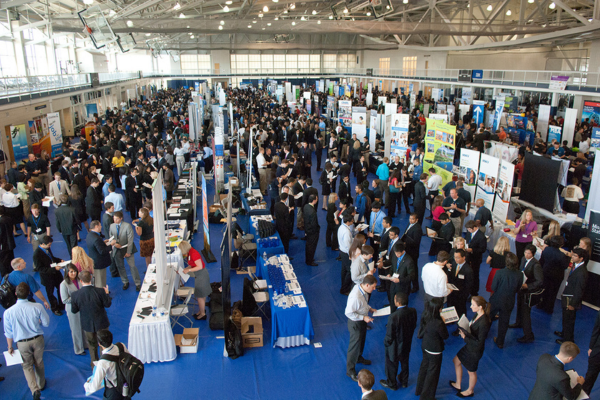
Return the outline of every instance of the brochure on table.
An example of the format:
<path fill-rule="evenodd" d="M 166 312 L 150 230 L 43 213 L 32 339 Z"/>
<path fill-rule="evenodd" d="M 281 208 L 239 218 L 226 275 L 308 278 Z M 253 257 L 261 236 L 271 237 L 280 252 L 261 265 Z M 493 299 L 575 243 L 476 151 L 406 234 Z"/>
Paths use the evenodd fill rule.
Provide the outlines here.
<path fill-rule="evenodd" d="M 423 171 L 427 171 L 432 166 L 442 178 L 442 186 L 451 181 L 453 174 L 453 163 L 455 152 L 455 143 L 456 127 L 448 124 L 442 121 L 438 121 L 431 119 L 426 119 L 425 151 Z"/>
<path fill-rule="evenodd" d="M 514 175 L 514 171 L 515 167 L 512 163 L 502 160 L 500 164 L 499 179 L 495 191 L 495 199 L 493 211 L 493 216 L 500 221 L 506 221 L 510 204 Z"/>
<path fill-rule="evenodd" d="M 492 157 L 486 154 L 481 154 L 477 188 L 475 200 L 483 198 L 486 208 L 493 210 L 494 196 L 496 184 L 498 179 L 499 159 L 495 157 Z"/>
<path fill-rule="evenodd" d="M 477 179 L 479 166 L 480 156 L 480 152 L 463 148 L 461 150 L 460 159 L 459 176 L 464 177 L 465 181 L 464 189 L 469 191 L 472 199 L 475 199 L 475 195 L 477 186 Z"/>

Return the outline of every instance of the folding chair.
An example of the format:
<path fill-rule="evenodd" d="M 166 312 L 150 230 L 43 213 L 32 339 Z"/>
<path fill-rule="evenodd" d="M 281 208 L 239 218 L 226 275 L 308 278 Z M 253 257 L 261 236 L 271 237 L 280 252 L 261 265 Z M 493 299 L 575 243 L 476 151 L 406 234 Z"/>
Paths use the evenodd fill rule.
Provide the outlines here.
<path fill-rule="evenodd" d="M 177 304 L 177 300 L 182 300 L 180 301 L 185 302 L 185 300 L 190 293 L 191 293 L 191 297 L 192 296 L 190 300 L 192 303 L 190 306 L 188 303 L 188 307 L 192 312 L 195 307 L 195 302 L 191 300 L 194 299 L 194 288 L 192 287 L 186 286 L 182 286 L 177 289 L 175 293 L 175 301 Z"/>
<path fill-rule="evenodd" d="M 260 312 L 268 320 L 270 320 L 268 313 L 267 314 L 266 309 L 269 303 L 269 293 L 260 291 L 259 292 L 255 292 L 252 294 L 257 304 L 257 309 L 255 313 L 255 314 Z"/>
<path fill-rule="evenodd" d="M 172 307 L 171 306 L 170 315 L 172 322 L 172 329 L 175 325 L 179 325 L 183 328 L 187 328 L 183 324 L 179 322 L 179 319 L 186 318 L 190 323 L 190 328 L 193 324 L 193 322 L 187 315 L 189 311 L 188 304 L 193 294 L 193 290 L 189 290 L 187 295 L 184 300 L 183 304 L 176 305 Z"/>
<path fill-rule="evenodd" d="M 267 288 L 267 281 L 265 280 L 259 280 L 251 270 L 249 270 L 249 275 L 252 281 L 253 288 L 258 291 L 265 291 Z"/>

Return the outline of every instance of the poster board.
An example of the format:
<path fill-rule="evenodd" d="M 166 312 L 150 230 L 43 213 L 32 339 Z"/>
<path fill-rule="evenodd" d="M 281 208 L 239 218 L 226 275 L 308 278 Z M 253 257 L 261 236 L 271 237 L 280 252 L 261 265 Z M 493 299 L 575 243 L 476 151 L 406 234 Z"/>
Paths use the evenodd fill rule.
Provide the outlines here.
<path fill-rule="evenodd" d="M 62 143 L 63 145 L 62 130 L 58 111 L 54 113 L 47 113 L 49 135 L 50 139 L 51 149 L 51 156 L 55 157 L 62 154 Z"/>
<path fill-rule="evenodd" d="M 408 147 L 408 138 L 409 118 L 409 114 L 394 114 L 392 117 L 391 140 L 385 143 L 390 143 L 390 156 L 399 156 L 402 162 L 406 165 L 406 158 Z"/>
<path fill-rule="evenodd" d="M 480 159 L 480 154 L 478 151 L 462 148 L 460 149 L 459 176 L 462 176 L 465 180 L 464 189 L 470 192 L 472 200 L 476 198 L 477 181 Z"/>
<path fill-rule="evenodd" d="M 493 210 L 494 197 L 496 184 L 498 179 L 498 172 L 500 161 L 498 158 L 490 156 L 486 154 L 481 154 L 478 178 L 477 181 L 477 188 L 475 200 L 483 199 L 486 208 Z"/>
<path fill-rule="evenodd" d="M 537 128 L 537 132 L 541 133 L 543 139 L 546 139 L 549 125 L 549 119 L 550 115 L 551 107 L 550 105 L 546 105 L 540 104 L 539 107 L 538 113 Z"/>
<path fill-rule="evenodd" d="M 453 172 L 453 163 L 455 152 L 455 145 L 456 127 L 448 124 L 444 122 L 431 119 L 426 119 L 425 151 L 423 171 L 425 171 L 432 167 L 436 170 L 436 173 L 442 177 L 442 186 L 452 180 Z"/>
<path fill-rule="evenodd" d="M 473 103 L 473 116 L 478 128 L 480 124 L 484 122 L 485 110 L 485 102 L 480 100 L 474 100 Z"/>
<path fill-rule="evenodd" d="M 370 148 L 372 152 L 375 152 L 376 145 L 377 125 L 377 111 L 375 110 L 370 110 L 370 123 L 369 138 L 369 142 Z"/>
<path fill-rule="evenodd" d="M 548 130 L 547 141 L 548 144 L 551 144 L 553 140 L 556 140 L 560 145 L 561 143 L 562 129 L 560 126 L 556 126 L 550 125 L 552 126 L 548 126 Z"/>
<path fill-rule="evenodd" d="M 341 122 L 344 127 L 352 127 L 352 104 L 351 100 L 339 100 L 338 105 L 338 116 L 339 122 Z"/>
<path fill-rule="evenodd" d="M 363 139 L 366 135 L 367 123 L 366 125 L 367 119 L 366 107 L 352 107 L 352 134 L 355 134 L 362 144 Z"/>
<path fill-rule="evenodd" d="M 511 163 L 501 159 L 498 181 L 495 190 L 495 199 L 492 213 L 494 217 L 500 221 L 504 221 L 507 219 L 514 176 L 514 172 L 515 166 Z"/>
<path fill-rule="evenodd" d="M 28 131 L 25 124 L 18 125 L 11 125 L 9 129 L 10 129 L 10 135 L 12 143 L 13 155 L 15 161 L 19 162 L 24 159 L 27 159 L 29 153 L 27 141 L 27 133 Z"/>
<path fill-rule="evenodd" d="M 384 147 L 385 145 L 384 152 L 384 156 L 389 158 L 391 150 L 390 144 L 391 138 L 392 119 L 392 115 L 385 115 L 385 128 Z"/>

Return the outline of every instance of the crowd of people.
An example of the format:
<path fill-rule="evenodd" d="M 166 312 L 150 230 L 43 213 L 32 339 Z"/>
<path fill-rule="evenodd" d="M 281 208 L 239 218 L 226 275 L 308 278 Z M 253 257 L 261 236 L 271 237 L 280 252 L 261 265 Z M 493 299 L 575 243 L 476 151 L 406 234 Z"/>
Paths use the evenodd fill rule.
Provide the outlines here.
<path fill-rule="evenodd" d="M 357 371 L 356 364 L 371 365 L 363 353 L 374 310 L 368 301 L 379 292 L 389 302 L 390 311 L 385 338 L 385 377 L 379 383 L 391 391 L 409 386 L 408 364 L 415 330 L 421 342 L 422 358 L 415 392 L 422 399 L 434 399 L 439 380 L 445 341 L 451 336 L 440 310 L 453 306 L 459 316 L 471 316 L 468 326 L 452 332 L 466 343 L 453 359 L 455 370 L 450 384 L 459 397 L 471 397 L 476 393 L 477 371 L 493 322 L 499 321 L 494 343 L 502 350 L 508 328 L 523 329 L 522 343 L 534 342 L 531 307 L 552 313 L 565 270 L 569 272 L 561 303 L 562 327 L 555 332 L 561 347 L 556 357 L 541 355 L 538 366 L 538 378 L 530 398 L 577 397 L 582 389 L 590 393 L 600 369 L 600 315 L 589 348 L 589 371 L 572 389 L 562 368 L 579 354 L 574 327 L 586 285 L 591 242 L 585 237 L 575 249 L 566 250 L 560 227 L 550 226 L 542 249 L 532 245 L 540 230 L 531 210 L 525 210 L 514 226 L 516 252 L 511 252 L 507 237 L 500 238 L 490 251 L 485 231 L 493 226 L 492 212 L 480 200 L 474 201 L 465 187 L 467 177 L 457 177 L 445 185 L 434 169 L 424 170 L 424 99 L 411 110 L 406 96 L 397 96 L 398 104 L 410 112 L 409 142 L 417 150 L 384 158 L 378 168 L 372 168 L 370 154 L 386 146 L 379 134 L 372 150 L 368 139 L 349 134 L 342 124 L 300 107 L 292 109 L 263 90 L 227 90 L 233 108 L 234 134 L 230 146 L 231 166 L 235 171 L 238 148 L 253 156 L 249 163 L 264 195 L 269 197 L 276 228 L 287 253 L 291 240 L 305 240 L 305 264 L 317 268 L 315 253 L 319 245 L 321 224 L 326 224 L 325 246 L 339 253 L 340 296 L 348 296 L 345 311 L 350 331 L 345 373 L 361 387 L 367 398 L 386 398 L 384 391 L 373 391 L 374 377 L 368 370 Z M 11 352 L 15 342 L 23 355 L 25 376 L 34 398 L 40 398 L 44 383 L 42 326 L 48 326 L 47 308 L 57 316 L 67 312 L 75 354 L 84 354 L 87 346 L 92 364 L 100 361 L 97 352 L 115 354 L 106 309 L 112 305 L 106 270 L 127 290 L 132 282 L 139 292 L 145 267 L 136 265 L 134 255 L 138 251 L 148 267 L 154 250 L 151 188 L 159 170 L 164 170 L 163 200 L 171 200 L 175 181 L 196 145 L 190 143 L 186 104 L 191 100 L 189 91 L 168 89 L 126 111 L 107 109 L 88 140 L 82 137 L 75 147 L 66 142 L 61 157 L 30 154 L 27 163 L 12 165 L 6 180 L 0 181 L 0 271 L 17 290 L 17 304 L 4 313 L 4 329 Z M 205 300 L 210 291 L 210 280 L 201 256 L 188 242 L 179 245 L 188 265 L 185 271 L 195 275 L 195 295 L 199 307 L 195 319 L 206 320 Z M 483 149 L 483 141 L 500 136 L 475 125 L 468 114 L 459 124 L 461 140 L 456 148 Z M 47 292 L 45 297 L 33 276 L 24 272 L 26 260 L 13 256 L 19 229 L 33 248 L 33 266 Z M 578 208 L 587 159 L 585 153 L 578 153 L 579 168 L 571 181 L 568 201 Z M 209 103 L 198 150 L 203 152 L 205 171 L 212 169 L 212 151 L 208 143 L 212 128 Z M 52 251 L 51 220 L 64 240 L 71 261 L 64 267 Z M 110 366 L 104 365 L 101 380 L 86 383 L 86 389 L 99 389 L 105 376 L 105 396 L 118 396 Z M 425 311 L 420 315 L 409 304 L 422 289 Z M 428 230 L 433 231 L 428 257 L 420 249 Z M 491 269 L 488 277 L 479 271 L 486 255 Z M 522 174 L 522 155 L 531 149 L 524 145 L 517 165 L 518 175 Z M 84 228 L 87 251 L 78 245 Z M 478 294 L 483 279 L 489 297 Z M 478 207 L 474 217 L 464 222 L 472 207 Z M 468 372 L 468 386 L 463 383 L 463 366 Z M 314 93 L 322 103 L 327 103 L 324 93 Z M 516 302 L 516 323 L 509 321 Z M 125 222 L 124 213 L 129 212 L 133 223 Z M 134 242 L 134 233 L 139 236 L 139 251 Z M 354 98 L 356 105 L 364 105 L 364 100 Z M 50 208 L 45 200 L 46 196 L 52 196 Z M 33 295 L 44 305 L 34 304 Z"/>

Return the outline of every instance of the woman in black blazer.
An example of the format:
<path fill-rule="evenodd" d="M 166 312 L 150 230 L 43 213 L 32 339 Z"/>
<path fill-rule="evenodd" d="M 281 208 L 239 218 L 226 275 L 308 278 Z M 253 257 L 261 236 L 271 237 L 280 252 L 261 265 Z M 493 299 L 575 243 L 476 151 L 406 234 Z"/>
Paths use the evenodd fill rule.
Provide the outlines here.
<path fill-rule="evenodd" d="M 543 269 L 544 285 L 544 292 L 542 295 L 542 304 L 537 307 L 549 314 L 553 313 L 556 298 L 565 274 L 565 270 L 569 265 L 570 259 L 560 250 L 564 243 L 564 239 L 560 236 L 553 236 L 548 239 L 548 245 L 543 251 L 540 258 L 540 263 Z"/>
<path fill-rule="evenodd" d="M 443 299 L 439 298 L 433 298 L 425 305 L 425 309 L 422 316 L 419 330 L 417 338 L 422 339 L 422 347 L 423 357 L 419 372 L 415 394 L 422 400 L 434 399 L 439 379 L 445 342 L 444 342 L 449 336 L 446 326 L 440 315 L 443 305 Z"/>
<path fill-rule="evenodd" d="M 470 332 L 466 332 L 460 329 L 460 335 L 465 340 L 466 344 L 458 353 L 453 360 L 455 366 L 456 376 L 456 381 L 450 381 L 450 386 L 458 391 L 457 396 L 462 398 L 465 397 L 473 397 L 474 393 L 474 388 L 477 381 L 477 374 L 478 364 L 483 354 L 486 338 L 490 328 L 490 317 L 489 319 L 490 305 L 482 296 L 474 296 L 471 300 L 471 309 L 476 315 L 474 319 L 470 321 Z M 467 369 L 469 376 L 469 388 L 465 391 L 461 391 L 462 371 L 462 364 Z"/>
<path fill-rule="evenodd" d="M 499 348 L 503 348 L 505 336 L 509 326 L 511 314 L 515 304 L 515 297 L 523 283 L 523 274 L 519 270 L 518 258 L 513 252 L 508 252 L 503 256 L 505 259 L 505 268 L 499 269 L 493 279 L 491 288 L 493 293 L 490 298 L 491 308 L 490 316 L 493 318 L 499 313 L 498 332 L 497 337 L 494 337 L 494 341 Z"/>
<path fill-rule="evenodd" d="M 327 214 L 326 219 L 327 223 L 326 238 L 326 246 L 332 248 L 332 250 L 337 251 L 338 249 L 337 231 L 340 223 L 340 219 L 336 218 L 336 214 L 338 210 L 336 203 L 337 199 L 337 193 L 331 193 L 328 199 L 329 203 L 327 206 Z"/>

